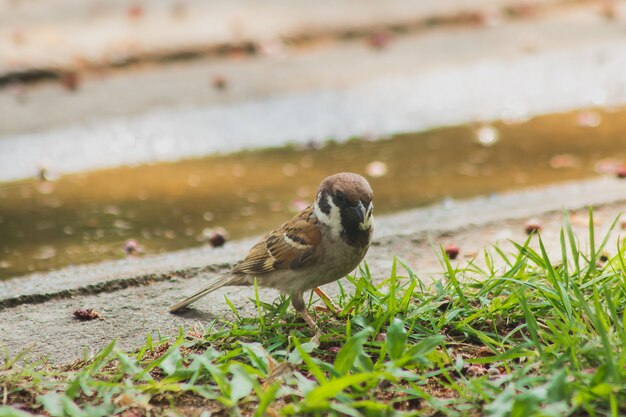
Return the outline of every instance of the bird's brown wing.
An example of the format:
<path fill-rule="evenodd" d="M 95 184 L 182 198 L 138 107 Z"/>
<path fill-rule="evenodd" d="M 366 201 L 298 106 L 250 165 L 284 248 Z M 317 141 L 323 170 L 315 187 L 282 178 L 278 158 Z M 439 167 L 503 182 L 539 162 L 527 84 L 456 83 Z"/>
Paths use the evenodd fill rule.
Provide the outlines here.
<path fill-rule="evenodd" d="M 253 275 L 258 275 L 277 270 L 299 269 L 308 265 L 315 261 L 321 239 L 321 232 L 316 218 L 312 213 L 312 207 L 308 207 L 292 220 L 284 224 L 264 237 L 255 245 L 251 249 L 245 258 L 233 267 L 232 272 Z"/>

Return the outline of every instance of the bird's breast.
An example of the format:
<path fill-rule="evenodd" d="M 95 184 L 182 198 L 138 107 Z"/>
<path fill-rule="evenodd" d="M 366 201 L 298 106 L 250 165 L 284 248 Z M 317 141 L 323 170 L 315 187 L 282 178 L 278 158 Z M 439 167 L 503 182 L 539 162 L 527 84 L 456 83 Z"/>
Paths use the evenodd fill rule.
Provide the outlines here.
<path fill-rule="evenodd" d="M 343 239 L 328 235 L 323 232 L 319 266 L 319 272 L 316 276 L 315 282 L 317 286 L 340 279 L 355 269 L 363 259 L 369 247 L 371 239 L 371 232 L 364 236 L 358 245 L 351 245 Z"/>

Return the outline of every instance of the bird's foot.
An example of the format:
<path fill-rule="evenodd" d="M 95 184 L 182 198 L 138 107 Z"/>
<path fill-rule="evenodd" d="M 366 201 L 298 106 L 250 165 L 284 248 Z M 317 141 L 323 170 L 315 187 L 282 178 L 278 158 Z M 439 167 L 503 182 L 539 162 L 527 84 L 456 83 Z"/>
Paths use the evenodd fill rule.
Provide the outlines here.
<path fill-rule="evenodd" d="M 314 320 L 308 312 L 308 311 L 304 310 L 298 312 L 302 317 L 310 328 L 315 331 L 315 335 L 313 337 L 310 342 L 315 344 L 315 345 L 319 346 L 321 335 L 322 333 L 320 327 L 316 324 Z"/>
<path fill-rule="evenodd" d="M 310 343 L 312 343 L 317 347 L 319 347 L 322 333 L 320 328 L 318 328 L 314 336 L 310 339 Z"/>
<path fill-rule="evenodd" d="M 312 317 L 311 316 L 306 310 L 303 310 L 298 312 L 302 317 L 309 327 L 314 330 L 318 330 L 319 328 Z"/>

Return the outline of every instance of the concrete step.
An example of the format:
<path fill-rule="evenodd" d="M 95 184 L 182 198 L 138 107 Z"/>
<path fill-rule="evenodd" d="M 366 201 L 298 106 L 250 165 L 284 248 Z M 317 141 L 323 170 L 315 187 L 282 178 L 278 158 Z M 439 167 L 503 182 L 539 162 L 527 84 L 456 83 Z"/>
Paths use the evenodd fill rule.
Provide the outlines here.
<path fill-rule="evenodd" d="M 208 2 L 197 0 L 160 1 L 156 0 L 132 1 L 84 2 L 76 0 L 54 0 L 43 2 L 0 2 L 0 74 L 59 69 L 65 70 L 116 65 L 161 55 L 168 56 L 175 55 L 181 51 L 205 53 L 219 47 L 258 44 L 275 40 L 295 40 L 305 38 L 349 35 L 356 32 L 384 27 L 400 27 L 409 28 L 435 22 L 481 21 L 485 17 L 496 18 L 513 15 L 532 15 L 541 10 L 573 2 L 562 0 L 538 0 L 521 3 L 517 0 L 398 0 L 382 2 L 373 0 L 315 1 L 271 0 L 260 2 L 249 0 L 220 0 Z"/>

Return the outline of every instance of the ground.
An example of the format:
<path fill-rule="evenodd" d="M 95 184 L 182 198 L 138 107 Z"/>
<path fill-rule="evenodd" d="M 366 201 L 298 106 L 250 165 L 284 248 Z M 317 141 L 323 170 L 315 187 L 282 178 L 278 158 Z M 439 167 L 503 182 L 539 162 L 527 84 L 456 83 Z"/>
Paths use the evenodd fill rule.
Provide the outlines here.
<path fill-rule="evenodd" d="M 250 318 L 229 302 L 233 316 L 180 332 L 177 337 L 148 337 L 143 345 L 129 351 L 110 343 L 94 357 L 62 366 L 31 362 L 22 355 L 7 357 L 1 369 L 3 402 L 0 415 L 25 416 L 32 412 L 54 415 L 132 416 L 155 415 L 349 415 L 353 416 L 396 415 L 478 415 L 503 416 L 622 415 L 626 377 L 621 343 L 626 337 L 622 318 L 626 301 L 626 249 L 614 235 L 622 225 L 618 217 L 605 219 L 617 206 L 606 206 L 602 210 L 562 214 L 559 238 L 561 259 L 551 257 L 544 243 L 557 238 L 548 232 L 554 225 L 537 220 L 525 227 L 528 236 L 511 248 L 497 247 L 459 267 L 442 252 L 439 272 L 425 280 L 401 260 L 394 260 L 385 280 L 364 265 L 334 297 L 340 308 L 337 317 L 324 308 L 315 310 L 323 331 L 320 341 L 314 341 L 313 333 L 289 311 L 289 300 L 283 297 L 271 303 L 263 302 L 257 290 L 250 301 L 257 313 Z"/>

